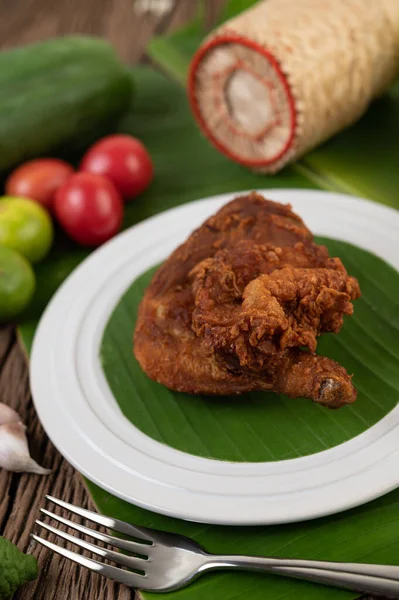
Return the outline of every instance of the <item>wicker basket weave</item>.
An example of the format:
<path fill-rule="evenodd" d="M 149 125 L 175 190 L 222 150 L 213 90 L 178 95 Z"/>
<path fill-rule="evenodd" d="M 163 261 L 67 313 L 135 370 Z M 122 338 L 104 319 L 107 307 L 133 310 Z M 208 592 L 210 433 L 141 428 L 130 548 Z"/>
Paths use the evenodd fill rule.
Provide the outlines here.
<path fill-rule="evenodd" d="M 275 172 L 355 121 L 364 113 L 370 102 L 387 88 L 399 71 L 399 0 L 266 0 L 227 22 L 208 37 L 194 56 L 189 75 L 189 94 L 194 113 L 202 130 L 217 148 L 237 162 L 264 172 Z"/>

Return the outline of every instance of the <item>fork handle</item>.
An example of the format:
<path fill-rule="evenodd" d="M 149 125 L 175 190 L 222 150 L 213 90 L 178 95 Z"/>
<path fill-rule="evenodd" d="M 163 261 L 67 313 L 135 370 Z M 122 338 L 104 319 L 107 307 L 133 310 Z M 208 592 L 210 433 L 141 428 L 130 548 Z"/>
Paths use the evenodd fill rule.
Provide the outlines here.
<path fill-rule="evenodd" d="M 351 563 L 345 563 L 289 559 L 281 559 L 239 556 L 211 556 L 207 567 L 211 569 L 225 569 L 235 568 L 268 572 L 342 588 L 363 593 L 372 593 L 392 598 L 399 598 L 399 567 L 382 565 Z"/>

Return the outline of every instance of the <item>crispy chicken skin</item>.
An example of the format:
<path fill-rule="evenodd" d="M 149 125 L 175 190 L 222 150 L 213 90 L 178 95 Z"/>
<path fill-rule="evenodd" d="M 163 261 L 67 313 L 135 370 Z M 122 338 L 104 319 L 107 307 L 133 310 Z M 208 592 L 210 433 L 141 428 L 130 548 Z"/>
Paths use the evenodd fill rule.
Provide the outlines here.
<path fill-rule="evenodd" d="M 327 248 L 314 244 L 312 234 L 289 206 L 271 202 L 255 192 L 235 199 L 212 216 L 179 247 L 157 271 L 141 302 L 134 337 L 134 355 L 148 376 L 172 389 L 197 394 L 228 395 L 260 390 L 269 390 L 295 397 L 305 397 L 332 408 L 337 408 L 355 401 L 357 393 L 345 369 L 332 360 L 315 354 L 318 336 L 324 332 L 337 333 L 341 328 L 344 314 L 349 315 L 353 312 L 352 301 L 361 295 L 358 282 L 348 275 L 339 258 L 329 258 Z"/>

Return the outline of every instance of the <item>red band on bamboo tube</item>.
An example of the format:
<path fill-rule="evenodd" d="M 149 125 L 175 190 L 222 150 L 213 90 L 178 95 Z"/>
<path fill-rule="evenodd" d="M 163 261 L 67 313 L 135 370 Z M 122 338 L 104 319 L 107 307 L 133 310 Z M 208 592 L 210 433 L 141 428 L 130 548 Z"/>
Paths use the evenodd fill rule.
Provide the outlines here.
<path fill-rule="evenodd" d="M 229 32 L 225 32 L 210 40 L 200 47 L 193 59 L 190 67 L 188 79 L 188 95 L 193 112 L 204 134 L 221 152 L 231 159 L 241 164 L 254 168 L 267 167 L 279 162 L 287 155 L 287 162 L 292 153 L 295 137 L 297 121 L 295 102 L 287 80 L 274 56 L 263 46 L 245 37 Z M 224 133 L 219 133 L 204 114 L 197 90 L 199 73 L 202 63 L 213 50 L 221 48 L 227 44 L 235 44 L 256 52 L 266 61 L 274 76 L 280 85 L 280 95 L 284 92 L 286 105 L 285 118 L 285 132 L 279 148 L 275 142 L 276 151 L 266 158 L 262 157 L 257 158 L 249 156 L 245 151 L 239 152 L 240 141 L 247 140 L 249 144 L 260 144 L 272 135 L 275 127 L 281 125 L 281 117 L 279 113 L 277 100 L 273 98 L 275 83 L 258 72 L 241 58 L 234 59 L 229 66 L 223 68 L 208 76 L 210 100 L 216 121 L 219 125 L 223 123 Z M 246 73 L 259 83 L 259 86 L 264 86 L 265 92 L 269 95 L 270 115 L 269 121 L 261 124 L 256 131 L 250 132 L 235 121 L 228 108 L 227 87 L 229 80 L 236 73 Z M 231 132 L 231 138 L 227 132 Z"/>

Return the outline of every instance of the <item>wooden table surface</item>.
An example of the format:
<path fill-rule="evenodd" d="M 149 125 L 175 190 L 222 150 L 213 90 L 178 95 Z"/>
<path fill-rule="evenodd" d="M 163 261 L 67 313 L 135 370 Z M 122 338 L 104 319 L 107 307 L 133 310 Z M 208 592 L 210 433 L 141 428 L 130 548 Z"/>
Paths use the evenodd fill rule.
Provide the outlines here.
<path fill-rule="evenodd" d="M 23 551 L 33 553 L 39 561 L 40 574 L 37 580 L 21 588 L 14 596 L 15 600 L 128 600 L 134 598 L 134 593 L 124 586 L 116 584 L 77 566 L 30 542 L 29 536 L 39 512 L 45 494 L 50 494 L 83 507 L 94 508 L 84 486 L 82 478 L 62 457 L 50 442 L 37 419 L 30 394 L 27 362 L 13 327 L 2 327 L 0 331 L 0 400 L 17 410 L 28 427 L 28 437 L 33 457 L 44 466 L 54 471 L 49 477 L 21 474 L 13 474 L 0 469 L 0 534 L 16 544 Z M 145 54 L 146 44 L 155 33 L 176 27 L 192 17 L 196 8 L 197 0 L 177 0 L 171 11 L 162 16 L 135 11 L 135 0 L 12 0 L 0 0 L 0 7 L 3 18 L 0 23 L 0 42 L 2 48 L 26 44 L 37 40 L 68 33 L 87 33 L 106 37 L 111 40 L 123 59 L 131 64 L 140 60 Z M 224 0 L 207 0 L 207 23 L 212 24 Z M 155 4 L 164 0 L 151 0 Z"/>

